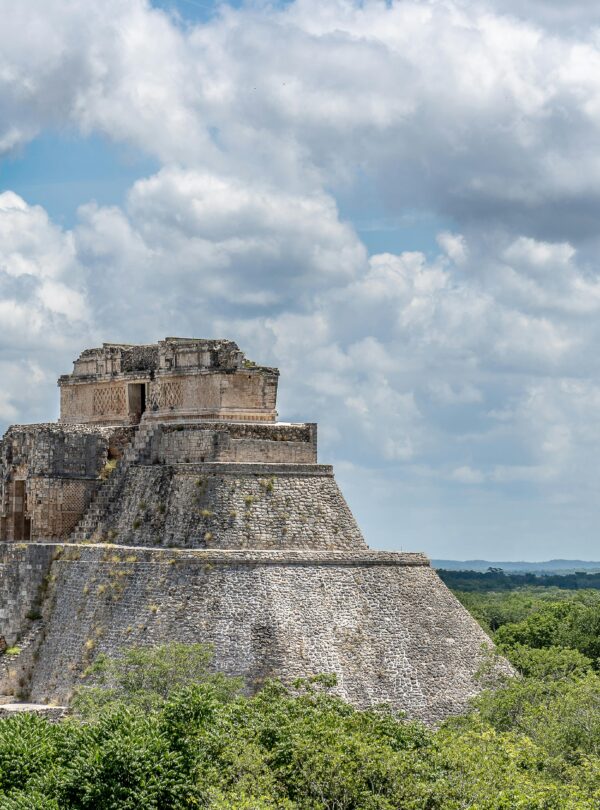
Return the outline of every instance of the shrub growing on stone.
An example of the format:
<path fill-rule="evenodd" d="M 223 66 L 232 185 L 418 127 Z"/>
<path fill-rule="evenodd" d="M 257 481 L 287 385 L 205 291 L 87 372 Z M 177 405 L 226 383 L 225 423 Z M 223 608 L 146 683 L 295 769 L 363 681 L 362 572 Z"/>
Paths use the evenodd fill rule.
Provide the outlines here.
<path fill-rule="evenodd" d="M 109 459 L 105 464 L 101 470 L 98 477 L 102 480 L 107 480 L 117 467 L 117 459 Z"/>

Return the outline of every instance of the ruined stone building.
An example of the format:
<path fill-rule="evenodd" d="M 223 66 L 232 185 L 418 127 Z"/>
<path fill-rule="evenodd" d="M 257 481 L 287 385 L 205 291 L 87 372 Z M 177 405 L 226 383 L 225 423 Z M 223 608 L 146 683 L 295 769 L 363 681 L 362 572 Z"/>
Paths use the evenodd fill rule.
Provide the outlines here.
<path fill-rule="evenodd" d="M 71 374 L 59 378 L 61 405 L 59 423 L 10 427 L 0 443 L 0 634 L 21 652 L 0 658 L 0 694 L 43 703 L 66 702 L 85 669 L 99 652 L 116 653 L 127 645 L 201 641 L 213 644 L 217 669 L 244 677 L 250 691 L 269 677 L 291 678 L 325 672 L 337 674 L 339 694 L 358 706 L 384 702 L 431 723 L 460 710 L 479 689 L 475 676 L 488 638 L 438 578 L 423 554 L 382 552 L 369 549 L 337 485 L 331 466 L 317 462 L 317 425 L 278 423 L 276 404 L 279 371 L 250 363 L 232 341 L 169 338 L 152 345 L 107 344 L 81 353 Z"/>

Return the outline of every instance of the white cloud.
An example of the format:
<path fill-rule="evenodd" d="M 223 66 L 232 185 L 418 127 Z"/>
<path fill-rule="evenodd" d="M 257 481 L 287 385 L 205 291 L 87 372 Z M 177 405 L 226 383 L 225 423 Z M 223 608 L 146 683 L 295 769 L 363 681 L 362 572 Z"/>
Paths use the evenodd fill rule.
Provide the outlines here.
<path fill-rule="evenodd" d="M 0 282 L 4 288 L 3 304 L 15 304 L 13 317 L 18 318 L 21 306 L 27 307 L 32 316 L 32 328 L 37 316 L 43 319 L 62 314 L 70 323 L 85 319 L 89 314 L 87 308 L 81 268 L 77 260 L 72 233 L 65 233 L 53 224 L 40 206 L 28 206 L 24 200 L 14 193 L 6 192 L 0 195 Z"/>
<path fill-rule="evenodd" d="M 40 206 L 30 206 L 15 193 L 2 193 L 0 199 L 0 365 L 2 375 L 2 394 L 0 398 L 0 420 L 5 423 L 11 419 L 47 418 L 48 410 L 54 411 L 53 404 L 56 377 L 60 363 L 67 364 L 83 339 L 90 340 L 90 312 L 87 301 L 83 270 L 76 255 L 73 234 L 63 231 L 50 221 L 45 211 Z M 40 371 L 45 366 L 49 366 L 50 374 Z"/>
<path fill-rule="evenodd" d="M 248 185 L 228 177 L 196 171 L 170 168 L 135 184 L 130 193 L 126 211 L 89 205 L 81 209 L 81 222 L 73 234 L 79 260 L 86 268 L 99 322 L 110 323 L 117 330 L 128 327 L 133 317 L 138 329 L 145 332 L 170 331 L 176 318 L 179 331 L 206 331 L 219 318 L 237 315 L 255 316 L 309 309 L 316 293 L 356 276 L 366 263 L 366 250 L 350 227 L 339 220 L 335 203 L 327 194 L 300 195 L 257 184 Z"/>
<path fill-rule="evenodd" d="M 472 468 L 465 464 L 464 466 L 458 467 L 453 470 L 451 474 L 451 479 L 462 484 L 481 484 L 484 480 L 484 475 L 478 470 Z"/>
<path fill-rule="evenodd" d="M 141 0 L 107 0 L 103 4 L 46 0 L 33 8 L 1 0 L 0 71 L 0 140 L 6 148 L 24 142 L 43 127 L 64 121 L 138 145 L 163 161 L 311 190 L 323 182 L 341 189 L 367 173 L 378 186 L 381 199 L 391 210 L 427 204 L 463 223 L 501 221 L 539 236 L 560 232 L 574 239 L 594 233 L 600 206 L 600 162 L 596 148 L 600 126 L 600 49 L 593 32 L 547 31 L 536 22 L 505 15 L 503 5 L 492 6 L 477 2 L 368 2 L 299 0 L 278 9 L 270 5 L 233 10 L 226 7 L 206 24 L 184 30 Z"/>
<path fill-rule="evenodd" d="M 183 27 L 141 0 L 47 0 L 26 5 L 0 0 L 0 154 L 16 150 L 44 128 L 68 125 L 133 145 L 157 157 L 163 169 L 133 185 L 122 208 L 83 201 L 75 227 L 65 231 L 13 192 L 0 193 L 0 364 L 3 374 L 0 419 L 42 418 L 55 398 L 54 378 L 83 346 L 103 340 L 151 340 L 175 332 L 230 335 L 259 360 L 281 365 L 282 415 L 321 420 L 323 454 L 347 461 L 346 470 L 378 470 L 390 491 L 425 492 L 432 480 L 473 493 L 530 486 L 548 500 L 585 498 L 588 515 L 595 509 L 595 465 L 600 439 L 597 349 L 600 290 L 596 232 L 600 208 L 600 38 L 584 21 L 598 18 L 585 4 L 466 2 L 312 0 L 222 9 L 204 25 Z M 418 251 L 379 252 L 370 257 L 348 218 L 359 204 L 392 221 L 423 207 L 443 219 L 437 257 Z"/>
<path fill-rule="evenodd" d="M 441 232 L 437 237 L 437 242 L 451 260 L 457 264 L 461 264 L 465 262 L 468 254 L 468 250 L 465 238 L 460 234 L 454 234 L 447 232 Z"/>

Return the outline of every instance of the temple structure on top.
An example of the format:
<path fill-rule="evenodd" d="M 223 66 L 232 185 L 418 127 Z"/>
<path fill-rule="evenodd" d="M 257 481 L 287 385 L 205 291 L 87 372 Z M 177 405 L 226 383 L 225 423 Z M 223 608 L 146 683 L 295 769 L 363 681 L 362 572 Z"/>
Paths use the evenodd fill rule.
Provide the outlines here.
<path fill-rule="evenodd" d="M 64 424 L 138 424 L 143 416 L 157 421 L 206 419 L 253 422 L 273 422 L 277 419 L 276 404 L 279 370 L 259 366 L 246 359 L 235 342 L 224 340 L 193 339 L 169 337 L 156 344 L 145 345 L 105 344 L 100 348 L 86 349 L 74 363 L 74 373 L 60 377 L 61 403 L 60 422 Z"/>
<path fill-rule="evenodd" d="M 117 506 L 115 483 L 147 464 L 168 469 L 189 469 L 185 465 L 215 462 L 315 464 L 317 456 L 315 424 L 277 424 L 276 400 L 279 371 L 247 360 L 234 341 L 168 337 L 154 344 L 133 345 L 109 343 L 84 351 L 74 362 L 73 373 L 59 377 L 60 415 L 58 424 L 13 425 L 0 442 L 0 540 L 17 541 L 68 540 L 92 504 L 116 464 L 119 473 L 111 477 L 112 507 Z M 193 511 L 186 511 L 191 523 L 185 531 L 177 527 L 172 542 L 178 545 L 203 544 L 193 525 Z M 96 518 L 96 535 L 104 529 L 104 515 L 97 514 L 99 501 L 86 519 Z M 80 525 L 78 538 L 85 538 Z"/>

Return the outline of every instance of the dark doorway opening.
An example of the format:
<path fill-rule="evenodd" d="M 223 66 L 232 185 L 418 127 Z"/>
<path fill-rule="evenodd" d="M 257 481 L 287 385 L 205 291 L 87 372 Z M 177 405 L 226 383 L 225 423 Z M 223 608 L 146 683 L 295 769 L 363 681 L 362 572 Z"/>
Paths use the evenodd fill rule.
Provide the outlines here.
<path fill-rule="evenodd" d="M 31 520 L 27 516 L 27 500 L 26 483 L 23 479 L 14 481 L 13 504 L 13 540 L 18 541 L 27 541 L 31 539 Z"/>
<path fill-rule="evenodd" d="M 137 423 L 141 420 L 142 416 L 146 409 L 146 383 L 128 384 L 129 415 L 132 422 Z"/>

